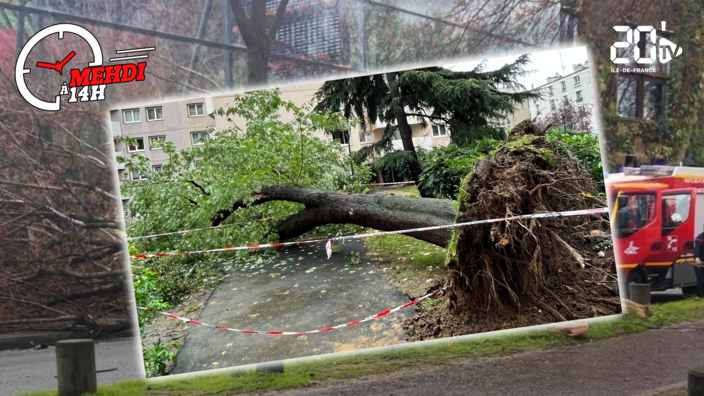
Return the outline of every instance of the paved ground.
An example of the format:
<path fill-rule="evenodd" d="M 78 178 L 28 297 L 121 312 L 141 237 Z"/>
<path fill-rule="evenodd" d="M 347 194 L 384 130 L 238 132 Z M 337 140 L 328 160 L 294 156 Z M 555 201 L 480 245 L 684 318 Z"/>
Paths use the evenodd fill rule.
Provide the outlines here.
<path fill-rule="evenodd" d="M 346 252 L 359 252 L 362 259 L 366 251 L 361 240 L 352 240 L 343 245 L 338 242 L 332 246 L 341 249 L 328 260 L 323 243 L 305 245 L 281 250 L 277 262 L 260 269 L 230 272 L 225 280 L 212 294 L 198 320 L 210 324 L 249 330 L 280 331 L 303 331 L 319 329 L 360 319 L 406 303 L 410 300 L 394 288 L 368 260 L 348 268 Z M 337 352 L 401 343 L 405 339 L 400 322 L 414 314 L 413 307 L 377 320 L 329 332 L 299 336 L 276 336 L 238 333 L 197 326 L 186 338 L 184 345 L 179 351 L 174 374 Z M 282 277 L 272 277 L 276 272 Z"/>
<path fill-rule="evenodd" d="M 23 393 L 57 389 L 56 369 L 55 350 L 52 346 L 46 349 L 36 350 L 30 349 L 20 350 L 0 351 L 0 395 L 12 395 Z M 141 351 L 138 339 L 102 342 L 96 344 L 96 360 L 97 370 L 103 370 L 116 368 L 118 370 L 97 374 L 99 386 L 121 381 L 144 378 L 143 370 L 141 366 Z"/>
<path fill-rule="evenodd" d="M 558 395 L 562 396 L 639 395 L 650 394 L 653 389 L 670 387 L 684 382 L 689 369 L 704 364 L 704 321 L 700 321 L 582 345 L 571 347 L 527 352 L 506 357 L 457 360 L 450 365 L 405 371 L 391 375 L 344 381 L 325 382 L 313 387 L 280 392 L 276 395 L 377 395 L 441 395 L 446 396 L 463 395 L 514 395 L 519 396 Z"/>

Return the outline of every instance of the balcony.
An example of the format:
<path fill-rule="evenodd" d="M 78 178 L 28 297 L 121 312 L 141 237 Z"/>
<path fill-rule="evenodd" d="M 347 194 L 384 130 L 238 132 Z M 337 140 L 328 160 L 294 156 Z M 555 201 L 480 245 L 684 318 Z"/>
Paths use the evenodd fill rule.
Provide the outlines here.
<path fill-rule="evenodd" d="M 117 170 L 120 171 L 125 169 L 125 164 L 123 163 L 117 162 L 117 158 L 120 157 L 124 158 L 123 152 L 119 151 L 116 151 L 114 152 L 117 165 Z"/>
<path fill-rule="evenodd" d="M 432 150 L 432 138 L 428 136 L 413 138 L 413 143 L 415 148 L 422 148 L 428 150 Z M 392 143 L 394 150 L 403 150 L 403 144 L 401 140 L 393 140 Z"/>

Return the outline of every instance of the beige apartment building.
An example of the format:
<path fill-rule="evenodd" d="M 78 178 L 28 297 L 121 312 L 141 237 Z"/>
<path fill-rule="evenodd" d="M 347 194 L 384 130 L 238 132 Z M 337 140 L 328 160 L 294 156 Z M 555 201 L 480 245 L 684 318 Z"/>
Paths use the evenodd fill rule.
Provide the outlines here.
<path fill-rule="evenodd" d="M 161 148 L 152 147 L 152 143 L 157 140 L 166 140 L 174 143 L 179 150 L 198 145 L 202 145 L 207 137 L 207 131 L 215 127 L 215 121 L 212 116 L 213 110 L 213 102 L 211 97 L 203 97 L 189 100 L 153 105 L 132 107 L 110 111 L 111 124 L 113 136 L 126 136 L 137 140 L 137 144 L 133 146 L 128 146 L 122 143 L 115 142 L 115 155 L 128 158 L 134 153 L 140 153 L 148 158 L 152 170 L 159 172 L 168 158 Z M 139 180 L 145 177 L 137 172 L 127 172 L 122 164 L 118 164 L 118 172 L 121 180 Z"/>
<path fill-rule="evenodd" d="M 151 143 L 156 140 L 165 140 L 173 142 L 178 150 L 203 144 L 207 136 L 206 132 L 224 130 L 234 125 L 246 129 L 246 121 L 240 117 L 234 116 L 227 117 L 214 114 L 217 109 L 227 107 L 233 103 L 235 94 L 205 97 L 168 103 L 111 110 L 111 118 L 113 135 L 129 136 L 138 140 L 137 146 L 126 147 L 123 143 L 116 143 L 116 156 L 128 157 L 134 153 L 141 153 L 147 157 L 153 170 L 158 172 L 168 159 L 161 149 L 151 147 Z M 338 140 L 346 152 L 359 150 L 380 140 L 387 124 L 379 122 L 362 129 L 358 125 L 346 133 L 338 133 L 334 137 L 324 131 L 313 131 L 314 135 L 324 140 Z M 445 124 L 429 124 L 424 128 L 419 118 L 409 117 L 414 146 L 418 148 L 431 149 L 435 146 L 447 146 L 450 142 L 450 130 Z M 299 106 L 312 101 L 323 82 L 317 82 L 280 88 L 282 100 L 290 100 Z M 503 124 L 499 125 L 509 129 L 518 122 L 529 117 L 527 106 L 522 105 L 519 110 Z M 118 170 L 121 180 L 138 180 L 144 177 L 137 172 L 127 172 L 123 166 Z M 394 172 L 378 172 L 377 182 L 388 182 L 399 181 Z M 403 149 L 400 135 L 397 131 L 392 142 L 394 150 Z M 293 113 L 282 113 L 282 122 L 293 120 Z"/>

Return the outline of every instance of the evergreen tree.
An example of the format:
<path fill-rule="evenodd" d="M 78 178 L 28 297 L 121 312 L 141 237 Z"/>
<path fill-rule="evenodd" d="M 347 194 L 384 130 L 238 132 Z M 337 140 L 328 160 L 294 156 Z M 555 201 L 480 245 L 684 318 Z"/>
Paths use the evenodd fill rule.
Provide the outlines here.
<path fill-rule="evenodd" d="M 503 130 L 492 125 L 493 121 L 501 120 L 512 113 L 516 104 L 540 96 L 536 91 L 527 91 L 516 79 L 529 73 L 524 69 L 530 62 L 528 55 L 523 55 L 513 62 L 493 71 L 486 71 L 484 62 L 471 71 L 457 72 L 440 67 L 434 67 L 387 73 L 383 75 L 366 76 L 326 82 L 316 94 L 318 101 L 316 112 L 344 112 L 344 116 L 358 118 L 364 130 L 368 124 L 373 125 L 379 120 L 388 123 L 381 140 L 358 151 L 356 161 L 364 161 L 374 152 L 379 153 L 392 151 L 392 140 L 395 130 L 399 131 L 404 151 L 408 151 L 408 167 L 413 180 L 418 182 L 421 170 L 413 143 L 411 127 L 408 123 L 408 117 L 418 117 L 425 128 L 430 123 L 444 123 L 448 125 L 452 142 L 460 146 L 467 146 L 484 137 L 499 139 L 504 137 Z M 513 88 L 516 92 L 503 92 L 500 88 Z M 430 195 L 421 189 L 420 194 L 425 197 Z"/>

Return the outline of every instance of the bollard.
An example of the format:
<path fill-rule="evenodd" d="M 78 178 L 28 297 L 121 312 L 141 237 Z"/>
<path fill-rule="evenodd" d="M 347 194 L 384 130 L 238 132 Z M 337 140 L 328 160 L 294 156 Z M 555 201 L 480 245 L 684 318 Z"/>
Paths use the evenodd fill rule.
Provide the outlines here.
<path fill-rule="evenodd" d="M 58 396 L 79 396 L 85 393 L 95 393 L 97 389 L 95 354 L 94 341 L 89 339 L 77 339 L 60 341 L 56 343 L 56 355 L 58 386 Z"/>
<path fill-rule="evenodd" d="M 634 302 L 643 305 L 649 305 L 651 302 L 651 286 L 649 283 L 647 284 L 631 283 L 629 286 L 630 295 L 630 299 Z"/>
<path fill-rule="evenodd" d="M 273 362 L 260 363 L 256 364 L 255 371 L 260 372 L 267 372 L 284 373 L 284 365 L 283 361 L 271 361 Z"/>
<path fill-rule="evenodd" d="M 688 376 L 688 396 L 704 396 L 704 366 L 699 366 L 689 371 Z"/>

